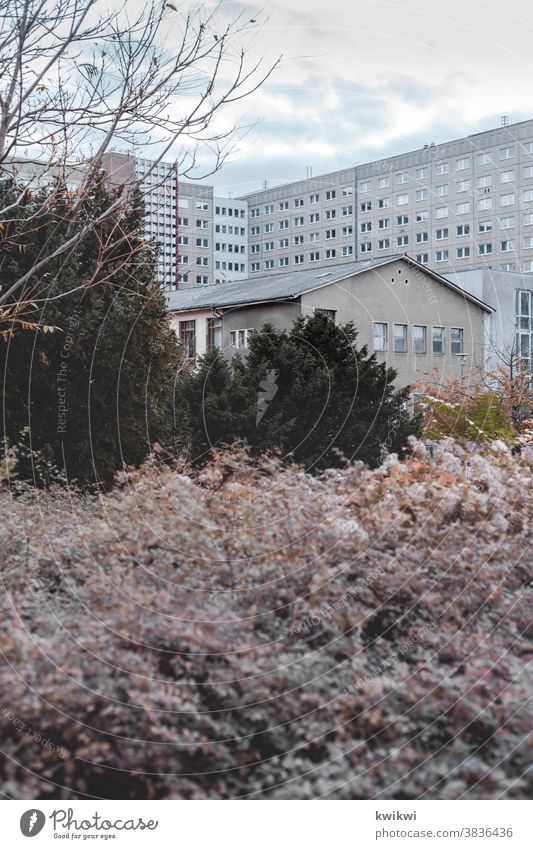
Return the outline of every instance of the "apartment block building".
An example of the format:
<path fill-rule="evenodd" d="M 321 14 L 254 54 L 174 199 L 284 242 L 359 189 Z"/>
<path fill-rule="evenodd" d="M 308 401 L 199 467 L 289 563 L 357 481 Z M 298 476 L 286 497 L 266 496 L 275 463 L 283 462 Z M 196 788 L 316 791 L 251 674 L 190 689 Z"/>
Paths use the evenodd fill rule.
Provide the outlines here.
<path fill-rule="evenodd" d="M 248 274 L 248 205 L 246 201 L 220 197 L 214 197 L 214 247 L 213 251 L 214 273 L 214 283 L 222 283 L 231 280 L 242 280 L 247 278 Z"/>
<path fill-rule="evenodd" d="M 439 145 L 429 144 L 418 150 L 308 179 L 244 195 L 249 207 L 250 276 L 277 273 L 284 269 L 328 266 L 354 259 L 377 259 L 388 254 L 407 252 L 419 261 L 442 274 L 483 267 L 507 271 L 533 272 L 533 119 L 480 133 Z"/>

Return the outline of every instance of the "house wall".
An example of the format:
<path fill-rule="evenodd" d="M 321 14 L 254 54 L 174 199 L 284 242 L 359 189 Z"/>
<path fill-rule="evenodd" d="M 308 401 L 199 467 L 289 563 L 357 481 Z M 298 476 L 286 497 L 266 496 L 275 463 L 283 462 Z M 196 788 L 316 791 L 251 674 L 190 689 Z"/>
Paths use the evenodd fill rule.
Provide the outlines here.
<path fill-rule="evenodd" d="M 377 353 L 378 359 L 398 370 L 397 385 L 402 386 L 435 374 L 438 380 L 459 378 L 461 373 L 460 358 L 450 355 L 450 327 L 463 327 L 465 360 L 464 371 L 466 382 L 469 372 L 483 359 L 485 311 L 423 272 L 404 261 L 393 263 L 362 273 L 347 280 L 302 296 L 302 313 L 310 316 L 317 307 L 337 310 L 336 322 L 342 324 L 352 320 L 359 332 L 358 345 L 368 344 L 369 352 L 373 352 L 373 322 L 387 322 L 389 326 L 389 342 L 387 354 Z M 393 353 L 393 323 L 408 324 L 408 353 Z M 412 325 L 425 325 L 427 329 L 427 354 L 414 354 L 411 332 Z M 445 354 L 437 355 L 432 353 L 431 326 L 445 326 Z"/>
<path fill-rule="evenodd" d="M 236 353 L 247 354 L 246 349 L 236 349 L 231 347 L 230 334 L 232 330 L 247 329 L 261 329 L 264 324 L 270 323 L 278 330 L 290 330 L 295 320 L 300 313 L 300 305 L 296 300 L 285 303 L 264 304 L 247 307 L 241 307 L 224 310 L 223 329 L 223 347 L 225 356 L 231 358 Z"/>

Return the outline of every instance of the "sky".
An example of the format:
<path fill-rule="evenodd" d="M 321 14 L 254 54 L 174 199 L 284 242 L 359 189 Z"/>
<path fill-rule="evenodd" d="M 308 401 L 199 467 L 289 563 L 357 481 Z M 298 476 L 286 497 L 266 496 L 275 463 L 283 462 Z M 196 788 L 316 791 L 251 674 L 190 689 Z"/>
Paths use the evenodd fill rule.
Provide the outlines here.
<path fill-rule="evenodd" d="M 419 148 L 428 142 L 439 143 L 500 125 L 501 115 L 508 115 L 511 123 L 533 117 L 533 7 L 520 0 L 506 0 L 505 5 L 485 0 L 411 0 L 407 3 L 390 0 L 285 0 L 281 3 L 235 3 L 222 1 L 222 12 L 228 15 L 239 11 L 257 21 L 251 34 L 250 59 L 262 56 L 267 66 L 282 54 L 282 61 L 259 91 L 230 108 L 223 120 L 236 120 L 249 128 L 220 172 L 206 180 L 221 194 L 240 195 L 263 187 L 306 178 L 309 165 L 315 175 Z"/>

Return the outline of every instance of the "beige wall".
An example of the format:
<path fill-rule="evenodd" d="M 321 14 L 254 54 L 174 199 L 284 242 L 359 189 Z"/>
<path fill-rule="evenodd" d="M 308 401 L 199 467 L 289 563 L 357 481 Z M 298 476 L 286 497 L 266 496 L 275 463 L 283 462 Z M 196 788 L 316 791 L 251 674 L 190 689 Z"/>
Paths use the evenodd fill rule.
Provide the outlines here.
<path fill-rule="evenodd" d="M 401 386 L 437 373 L 440 379 L 456 378 L 460 376 L 460 361 L 450 354 L 450 327 L 462 327 L 464 332 L 464 350 L 468 355 L 465 364 L 465 380 L 474 364 L 482 360 L 484 331 L 483 326 L 485 311 L 416 268 L 411 267 L 403 260 L 363 273 L 344 281 L 302 296 L 302 313 L 311 315 L 316 307 L 337 310 L 337 324 L 353 321 L 359 332 L 358 344 L 368 344 L 369 352 L 373 352 L 373 322 L 377 321 L 389 323 L 389 350 L 387 355 L 377 354 L 379 361 L 385 361 L 398 371 L 397 385 Z M 408 353 L 396 355 L 392 349 L 392 327 L 394 323 L 408 324 Z M 427 325 L 428 354 L 414 355 L 410 328 L 415 324 Z M 433 355 L 431 351 L 431 329 L 433 325 L 446 327 L 444 355 Z"/>

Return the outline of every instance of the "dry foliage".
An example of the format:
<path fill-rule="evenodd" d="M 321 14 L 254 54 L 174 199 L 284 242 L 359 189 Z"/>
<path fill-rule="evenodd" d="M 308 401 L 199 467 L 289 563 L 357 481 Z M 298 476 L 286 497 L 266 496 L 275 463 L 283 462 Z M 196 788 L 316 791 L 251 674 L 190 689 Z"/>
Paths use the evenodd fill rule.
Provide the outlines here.
<path fill-rule="evenodd" d="M 533 500 L 531 457 L 514 455 L 499 441 L 472 456 L 448 439 L 429 460 L 424 444 L 413 442 L 413 455 L 399 463 L 394 456 L 375 471 L 362 465 L 314 477 L 270 459 L 253 468 L 241 453 L 221 454 L 199 473 L 152 463 L 122 479 L 117 490 L 95 502 L 62 491 L 22 493 L 14 503 L 6 489 L 0 499 L 3 592 L 0 687 L 6 708 L 65 754 L 38 744 L 0 714 L 4 760 L 0 771 L 4 794 L 18 798 L 234 798 L 527 798 L 531 721 L 531 575 L 526 561 Z"/>

